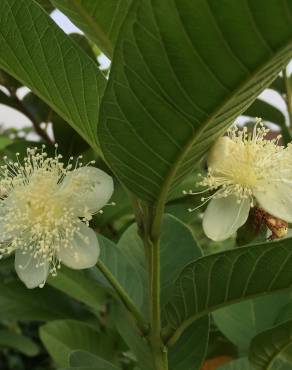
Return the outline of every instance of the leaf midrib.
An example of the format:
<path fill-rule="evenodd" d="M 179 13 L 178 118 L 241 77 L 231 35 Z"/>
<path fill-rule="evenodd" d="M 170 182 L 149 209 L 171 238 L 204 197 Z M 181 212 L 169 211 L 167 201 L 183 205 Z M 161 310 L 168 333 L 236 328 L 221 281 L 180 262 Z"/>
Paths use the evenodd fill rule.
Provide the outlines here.
<path fill-rule="evenodd" d="M 162 185 L 160 194 L 157 201 L 157 209 L 163 209 L 172 183 L 183 161 L 195 143 L 199 140 L 214 118 L 219 115 L 221 111 L 224 111 L 224 107 L 230 103 L 235 97 L 248 83 L 252 81 L 259 72 L 267 65 L 269 65 L 269 62 L 260 65 L 254 72 L 250 74 L 249 78 L 245 80 L 234 90 L 232 94 L 227 97 L 224 101 L 209 117 L 201 126 L 190 138 L 186 143 L 182 149 L 165 179 Z M 290 46 L 292 49 L 292 41 L 291 41 L 281 48 L 274 54 L 273 59 L 274 59 Z"/>
<path fill-rule="evenodd" d="M 209 307 L 201 311 L 196 313 L 185 320 L 176 328 L 170 332 L 167 331 L 172 329 L 170 327 L 164 328 L 165 333 L 171 333 L 170 334 L 167 339 L 168 343 L 172 345 L 174 340 L 176 341 L 187 328 L 189 326 L 195 321 L 208 314 L 224 307 L 252 299 L 265 296 L 270 295 L 277 292 L 286 292 L 291 291 L 291 286 L 287 288 L 282 288 L 275 290 L 267 292 L 253 294 L 235 299 L 226 301 L 220 304 Z"/>

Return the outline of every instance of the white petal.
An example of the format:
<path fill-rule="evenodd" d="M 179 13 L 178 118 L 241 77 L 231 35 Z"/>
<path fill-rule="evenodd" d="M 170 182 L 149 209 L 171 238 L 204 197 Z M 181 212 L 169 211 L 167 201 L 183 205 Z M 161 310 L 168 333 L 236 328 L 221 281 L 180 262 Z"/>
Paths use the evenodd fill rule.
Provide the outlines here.
<path fill-rule="evenodd" d="M 262 208 L 269 213 L 274 216 L 288 222 L 292 222 L 292 182 L 285 182 L 283 181 L 276 184 L 274 183 L 264 184 L 264 191 L 254 191 L 254 194 L 261 208 Z"/>
<path fill-rule="evenodd" d="M 37 267 L 38 262 L 31 254 L 27 253 L 28 254 L 23 254 L 22 250 L 18 249 L 15 254 L 15 269 L 18 276 L 29 289 L 35 288 L 43 285 L 47 279 L 49 267 L 47 263 Z"/>
<path fill-rule="evenodd" d="M 237 201 L 237 197 L 232 195 L 225 198 L 212 199 L 209 204 L 205 212 L 203 219 L 203 228 L 206 235 L 211 239 L 215 241 L 221 241 L 226 239 L 233 235 L 239 227 L 241 227 L 246 221 L 248 217 L 250 206 L 250 201 L 247 199 L 242 200 L 239 204 Z"/>
<path fill-rule="evenodd" d="M 86 224 L 80 223 L 80 230 L 78 234 L 76 234 L 75 238 L 71 246 L 62 249 L 58 252 L 58 256 L 62 263 L 71 268 L 76 269 L 83 269 L 93 267 L 97 262 L 99 256 L 100 250 L 98 240 L 96 235 L 94 231 L 85 225 Z"/>
<path fill-rule="evenodd" d="M 62 185 L 63 189 L 72 187 L 76 193 L 75 200 L 78 204 L 79 201 L 78 207 L 83 207 L 81 208 L 87 207 L 92 213 L 96 212 L 102 208 L 103 206 L 107 204 L 113 193 L 114 188 L 113 181 L 112 177 L 103 171 L 94 167 L 87 166 L 79 168 L 69 173 L 65 178 Z"/>

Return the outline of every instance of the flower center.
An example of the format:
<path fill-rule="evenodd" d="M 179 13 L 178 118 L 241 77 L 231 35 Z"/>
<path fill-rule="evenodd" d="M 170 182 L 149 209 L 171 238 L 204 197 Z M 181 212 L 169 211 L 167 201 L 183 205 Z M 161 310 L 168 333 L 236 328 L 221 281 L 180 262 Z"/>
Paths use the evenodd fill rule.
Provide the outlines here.
<path fill-rule="evenodd" d="M 28 149 L 28 154 L 22 165 L 19 161 L 14 163 L 6 161 L 6 165 L 2 166 L 0 185 L 1 192 L 0 211 L 1 240 L 0 255 L 9 254 L 20 248 L 24 254 L 29 253 L 36 261 L 36 265 L 49 264 L 51 273 L 55 273 L 60 264 L 57 254 L 61 248 L 70 248 L 75 237 L 79 235 L 80 223 L 80 217 L 87 218 L 74 212 L 74 198 L 71 187 L 62 187 L 62 183 L 65 177 L 72 168 L 70 163 L 65 167 L 61 160 L 61 156 L 57 155 L 53 158 L 47 158 L 46 152 L 35 149 Z"/>
<path fill-rule="evenodd" d="M 288 149 L 278 144 L 280 136 L 269 141 L 265 138 L 269 130 L 258 120 L 256 126 L 250 134 L 245 126 L 242 131 L 236 127 L 228 130 L 228 136 L 222 137 L 217 141 L 211 150 L 208 157 L 208 172 L 206 176 L 202 176 L 198 185 L 206 188 L 201 193 L 208 191 L 214 191 L 210 197 L 202 198 L 202 202 L 206 202 L 213 198 L 220 198 L 232 195 L 236 196 L 239 201 L 248 198 L 253 206 L 256 192 L 263 192 L 267 186 L 271 181 L 275 183 L 279 182 L 288 169 L 291 170 L 291 157 Z M 191 191 L 188 194 L 198 194 Z"/>

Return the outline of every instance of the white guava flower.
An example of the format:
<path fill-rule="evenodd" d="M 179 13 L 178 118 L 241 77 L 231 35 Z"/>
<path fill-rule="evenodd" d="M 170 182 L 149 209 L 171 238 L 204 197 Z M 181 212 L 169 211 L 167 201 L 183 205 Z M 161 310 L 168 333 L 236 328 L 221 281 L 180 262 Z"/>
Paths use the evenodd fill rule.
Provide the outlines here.
<path fill-rule="evenodd" d="M 1 166 L 0 177 L 0 253 L 1 257 L 15 252 L 15 268 L 18 275 L 28 288 L 43 287 L 49 274 L 55 275 L 61 263 L 73 269 L 82 269 L 91 267 L 96 264 L 99 254 L 99 244 L 94 231 L 88 227 L 88 222 L 109 200 L 113 192 L 113 181 L 111 177 L 101 170 L 88 165 L 83 167 L 79 160 L 72 166 L 72 156 L 66 166 L 61 160 L 62 156 L 56 154 L 54 158 L 49 158 L 43 146 L 42 150 L 35 149 L 27 149 L 27 156 L 23 162 L 19 162 L 19 153 L 15 162 L 8 161 L 5 157 L 5 165 Z"/>
<path fill-rule="evenodd" d="M 210 196 L 201 200 L 209 203 L 203 217 L 203 228 L 206 235 L 214 241 L 222 241 L 233 235 L 246 221 L 251 207 L 256 205 L 275 217 L 292 223 L 292 154 L 290 144 L 286 148 L 278 144 L 280 136 L 272 140 L 268 140 L 266 136 L 269 130 L 263 126 L 259 119 L 252 133 L 248 133 L 247 128 L 240 130 L 236 127 L 229 130 L 228 136 L 220 137 L 211 150 L 208 157 L 208 174 L 200 180 L 199 185 L 206 187 L 206 191 L 216 191 Z"/>

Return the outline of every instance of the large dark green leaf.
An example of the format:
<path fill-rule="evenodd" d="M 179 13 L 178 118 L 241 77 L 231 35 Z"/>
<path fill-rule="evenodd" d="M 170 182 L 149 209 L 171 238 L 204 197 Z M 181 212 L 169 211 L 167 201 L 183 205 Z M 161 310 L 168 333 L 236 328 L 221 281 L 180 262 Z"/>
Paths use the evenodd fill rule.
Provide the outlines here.
<path fill-rule="evenodd" d="M 94 1 L 90 0 L 52 0 L 52 3 L 71 19 L 72 22 L 78 27 L 93 41 L 111 58 L 113 53 L 113 48 L 121 25 L 127 12 L 131 0 L 98 0 Z"/>
<path fill-rule="evenodd" d="M 165 198 L 170 187 L 174 188 L 195 166 L 218 136 L 222 134 L 238 115 L 245 111 L 261 91 L 270 84 L 292 55 L 292 3 L 275 0 L 266 1 L 228 0 L 142 0 L 134 2 L 120 32 L 110 77 L 103 100 L 101 120 L 98 129 L 99 140 L 106 159 L 126 186 L 141 199 L 151 202 Z"/>
<path fill-rule="evenodd" d="M 46 102 L 80 133 L 92 146 L 96 148 L 96 131 L 99 106 L 99 99 L 102 93 L 105 81 L 95 62 L 86 55 L 68 36 L 63 33 L 49 16 L 32 0 L 1 0 L 0 5 L 0 67 L 2 68 L 29 87 Z"/>
<path fill-rule="evenodd" d="M 259 334 L 253 339 L 251 343 L 249 355 L 249 359 L 253 365 L 256 370 L 270 370 L 274 369 L 273 364 L 278 356 L 286 359 L 292 363 L 292 320 L 290 320 L 263 332 Z"/>
<path fill-rule="evenodd" d="M 174 329 L 176 338 L 189 325 L 195 320 L 204 315 L 219 308 L 242 300 L 256 297 L 265 294 L 289 288 L 292 286 L 292 251 L 291 238 L 279 241 L 247 246 L 210 255 L 202 258 L 188 265 L 181 274 L 176 283 L 176 287 L 171 300 L 166 307 L 166 315 L 170 326 Z"/>

